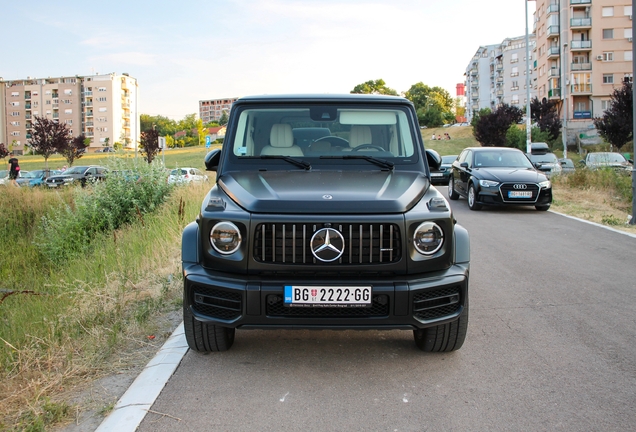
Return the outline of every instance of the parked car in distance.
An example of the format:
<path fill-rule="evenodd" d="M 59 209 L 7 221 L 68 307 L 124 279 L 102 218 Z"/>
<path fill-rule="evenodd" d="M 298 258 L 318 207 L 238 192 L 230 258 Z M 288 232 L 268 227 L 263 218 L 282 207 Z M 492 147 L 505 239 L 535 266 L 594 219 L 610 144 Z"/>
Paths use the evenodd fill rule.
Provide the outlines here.
<path fill-rule="evenodd" d="M 621 153 L 615 152 L 588 152 L 584 160 L 579 161 L 586 168 L 590 169 L 611 168 L 627 174 L 631 173 L 633 161 L 628 161 Z"/>
<path fill-rule="evenodd" d="M 0 173 L 0 185 L 6 185 L 10 184 L 9 175 L 9 171 L 7 170 L 1 170 Z M 27 174 L 28 174 L 28 171 L 23 170 L 19 170 L 21 171 L 18 171 L 18 177 L 16 180 L 16 182 L 22 177 Z"/>
<path fill-rule="evenodd" d="M 554 153 L 551 153 L 547 143 L 538 142 L 536 143 L 531 143 L 531 153 L 526 154 L 530 160 L 538 170 L 544 172 L 549 177 L 553 174 L 558 174 L 562 172 L 562 167 L 557 157 Z"/>
<path fill-rule="evenodd" d="M 442 160 L 442 163 L 439 170 L 435 170 L 431 169 L 431 183 L 434 185 L 447 185 L 450 177 L 452 163 L 457 159 L 457 155 L 447 155 L 441 156 Z"/>
<path fill-rule="evenodd" d="M 561 165 L 562 169 L 562 173 L 569 173 L 574 172 L 576 168 L 572 159 L 566 158 L 562 158 L 558 160 Z"/>
<path fill-rule="evenodd" d="M 58 170 L 52 170 L 42 169 L 40 170 L 34 170 L 21 175 L 21 177 L 16 180 L 17 184 L 22 187 L 29 187 L 42 186 L 47 178 L 53 175 L 57 175 L 63 172 Z"/>
<path fill-rule="evenodd" d="M 208 176 L 200 170 L 196 168 L 188 167 L 180 168 L 173 169 L 170 173 L 168 177 L 168 183 L 173 184 L 202 183 L 208 181 Z"/>
<path fill-rule="evenodd" d="M 456 200 L 460 197 L 466 197 L 470 210 L 479 210 L 485 205 L 493 206 L 530 205 L 541 211 L 549 210 L 552 200 L 552 192 L 551 183 L 545 174 L 537 170 L 522 151 L 514 148 L 494 147 L 471 147 L 463 150 L 457 160 L 453 162 L 448 189 L 448 195 L 451 200 Z"/>
<path fill-rule="evenodd" d="M 103 180 L 105 177 L 107 170 L 105 167 L 97 166 L 74 166 L 59 174 L 48 177 L 45 181 L 46 185 L 51 188 L 59 187 L 71 184 L 78 183 L 84 186 L 88 183 Z"/>
<path fill-rule="evenodd" d="M 104 148 L 99 148 L 94 152 L 99 153 L 106 153 L 115 152 L 114 148 L 110 147 L 102 147 Z"/>

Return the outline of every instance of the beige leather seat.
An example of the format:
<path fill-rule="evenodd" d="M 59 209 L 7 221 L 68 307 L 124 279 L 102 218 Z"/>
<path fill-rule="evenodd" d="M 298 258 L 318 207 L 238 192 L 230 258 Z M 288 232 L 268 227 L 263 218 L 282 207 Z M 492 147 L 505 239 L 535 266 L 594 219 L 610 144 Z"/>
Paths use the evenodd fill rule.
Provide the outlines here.
<path fill-rule="evenodd" d="M 361 145 L 366 144 L 372 144 L 372 135 L 369 126 L 355 125 L 351 127 L 349 139 L 349 146 L 351 150 Z"/>
<path fill-rule="evenodd" d="M 271 155 L 294 156 L 304 156 L 302 149 L 299 146 L 295 145 L 291 126 L 288 124 L 274 124 L 271 129 L 270 134 L 270 145 L 263 148 L 260 155 Z"/>

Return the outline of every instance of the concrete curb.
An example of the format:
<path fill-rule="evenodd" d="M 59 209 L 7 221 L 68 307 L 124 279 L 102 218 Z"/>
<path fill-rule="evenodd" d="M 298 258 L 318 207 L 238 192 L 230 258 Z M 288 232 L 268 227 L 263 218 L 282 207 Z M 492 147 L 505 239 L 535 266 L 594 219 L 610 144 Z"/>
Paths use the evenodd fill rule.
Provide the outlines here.
<path fill-rule="evenodd" d="M 585 223 L 611 231 L 629 236 L 636 239 L 636 235 L 625 231 L 620 230 L 607 226 L 594 222 L 583 219 L 565 214 L 557 212 L 558 211 L 548 210 L 551 212 L 567 218 L 576 220 Z"/>
<path fill-rule="evenodd" d="M 175 330 L 156 355 L 147 365 L 116 404 L 112 412 L 102 422 L 95 432 L 108 432 L 115 431 L 122 432 L 135 431 L 161 392 L 163 388 L 180 363 L 188 348 L 184 333 L 183 321 Z"/>

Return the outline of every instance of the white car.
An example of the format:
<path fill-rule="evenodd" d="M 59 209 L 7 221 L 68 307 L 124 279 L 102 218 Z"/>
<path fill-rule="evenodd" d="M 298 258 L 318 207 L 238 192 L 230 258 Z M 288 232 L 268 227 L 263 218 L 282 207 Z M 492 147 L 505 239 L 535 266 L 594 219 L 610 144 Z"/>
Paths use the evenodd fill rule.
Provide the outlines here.
<path fill-rule="evenodd" d="M 200 170 L 196 168 L 188 167 L 183 168 L 177 168 L 172 170 L 168 178 L 168 183 L 172 184 L 175 183 L 179 184 L 192 183 L 192 182 L 197 183 L 207 182 L 209 177 Z"/>

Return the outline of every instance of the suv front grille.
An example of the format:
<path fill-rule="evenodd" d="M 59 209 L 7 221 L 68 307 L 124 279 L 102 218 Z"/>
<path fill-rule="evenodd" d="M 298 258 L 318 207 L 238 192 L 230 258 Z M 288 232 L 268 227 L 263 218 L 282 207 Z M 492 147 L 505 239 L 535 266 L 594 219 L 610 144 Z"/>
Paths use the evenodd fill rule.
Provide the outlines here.
<path fill-rule="evenodd" d="M 424 291 L 413 296 L 413 313 L 415 317 L 421 320 L 431 320 L 451 315 L 457 312 L 460 307 L 460 286 L 448 287 L 436 290 Z"/>
<path fill-rule="evenodd" d="M 379 317 L 384 317 L 389 315 L 389 306 L 390 302 L 387 295 L 380 294 L 372 296 L 372 305 L 369 307 L 353 307 L 349 308 L 337 307 L 293 307 L 285 306 L 282 295 L 267 295 L 267 303 L 266 312 L 268 316 L 277 317 L 327 318 L 356 318 Z"/>
<path fill-rule="evenodd" d="M 193 309 L 197 312 L 212 318 L 227 320 L 232 320 L 237 318 L 241 315 L 242 307 L 242 297 L 240 293 L 227 292 L 220 290 L 207 288 L 199 286 L 193 286 Z"/>
<path fill-rule="evenodd" d="M 338 224 L 316 223 L 312 224 L 276 223 L 265 223 L 257 225 L 254 236 L 254 257 L 256 261 L 266 263 L 291 264 L 352 264 L 395 263 L 401 259 L 401 240 L 399 227 L 394 224 L 385 223 L 369 224 L 356 223 Z M 340 258 L 332 262 L 320 262 L 312 255 L 311 244 L 311 238 L 315 232 L 326 227 L 330 227 L 339 231 L 344 239 L 344 252 Z"/>

